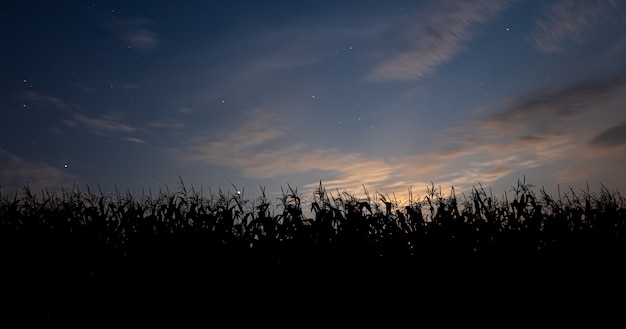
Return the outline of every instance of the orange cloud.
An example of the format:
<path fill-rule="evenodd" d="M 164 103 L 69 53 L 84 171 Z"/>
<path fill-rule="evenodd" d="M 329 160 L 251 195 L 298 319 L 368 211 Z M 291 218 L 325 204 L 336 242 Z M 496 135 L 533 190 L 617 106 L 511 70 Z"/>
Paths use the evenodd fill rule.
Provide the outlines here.
<path fill-rule="evenodd" d="M 450 129 L 437 139 L 439 151 L 391 157 L 383 157 L 367 150 L 346 152 L 338 145 L 332 148 L 322 148 L 306 142 L 291 140 L 286 122 L 281 122 L 278 116 L 266 110 L 254 109 L 247 113 L 240 125 L 231 130 L 212 134 L 204 133 L 192 137 L 187 144 L 178 150 L 172 150 L 172 157 L 182 163 L 197 162 L 231 168 L 248 177 L 268 179 L 290 174 L 304 174 L 318 172 L 324 186 L 333 191 L 337 189 L 362 197 L 364 185 L 369 192 L 394 193 L 399 200 L 408 200 L 410 186 L 423 195 L 432 182 L 441 187 L 444 193 L 454 187 L 457 193 L 469 192 L 479 183 L 486 186 L 521 177 L 532 168 L 554 178 L 572 178 L 568 173 L 581 163 L 596 161 L 607 161 L 611 163 L 623 163 L 623 153 L 607 152 L 593 148 L 589 141 L 600 132 L 608 129 L 608 135 L 613 136 L 613 123 L 620 114 L 626 101 L 626 80 L 618 76 L 574 85 L 561 90 L 534 95 L 500 111 Z M 305 195 L 309 195 L 319 186 L 319 179 L 303 186 Z M 600 178 L 603 172 L 589 172 L 578 180 Z M 612 166 L 612 173 L 618 172 L 618 167 Z M 615 138 L 597 138 L 601 140 L 615 140 Z M 617 134 L 621 142 L 621 127 Z M 599 170 L 608 168 L 590 167 Z"/>

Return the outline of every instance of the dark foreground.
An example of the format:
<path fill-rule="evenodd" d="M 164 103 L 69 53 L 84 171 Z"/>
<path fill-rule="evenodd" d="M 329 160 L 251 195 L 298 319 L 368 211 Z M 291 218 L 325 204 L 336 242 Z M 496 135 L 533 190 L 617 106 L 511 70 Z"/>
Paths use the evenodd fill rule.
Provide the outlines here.
<path fill-rule="evenodd" d="M 402 319 L 452 321 L 469 321 L 473 315 L 482 321 L 491 322 L 507 315 L 524 322 L 541 315 L 566 316 L 562 321 L 581 320 L 601 308 L 603 315 L 595 320 L 601 321 L 622 314 L 626 289 L 623 253 L 595 255 L 507 256 L 501 258 L 463 257 L 444 255 L 426 259 L 418 258 L 394 261 L 368 258 L 356 255 L 306 257 L 292 263 L 270 263 L 265 259 L 236 262 L 206 258 L 191 258 L 173 254 L 151 259 L 130 257 L 94 261 L 88 258 L 27 257 L 11 262 L 3 271 L 3 301 L 9 304 L 2 310 L 10 312 L 2 319 L 24 325 L 78 325 L 88 327 L 119 327 L 121 323 L 145 326 L 164 324 L 175 327 L 182 325 L 228 323 L 250 325 L 292 323 L 325 323 L 339 321 L 362 324 L 372 321 L 398 321 Z"/>
<path fill-rule="evenodd" d="M 63 199 L 5 199 L 0 206 L 2 230 L 2 321 L 19 327 L 44 326 L 120 327 L 124 325 L 181 327 L 221 325 L 377 325 L 393 326 L 402 323 L 473 324 L 549 324 L 560 325 L 590 321 L 595 326 L 618 319 L 625 305 L 626 215 L 620 195 L 607 192 L 558 202 L 543 194 L 540 199 L 522 186 L 512 202 L 495 200 L 478 190 L 462 205 L 454 197 L 440 198 L 435 195 L 401 209 L 381 197 L 381 203 L 359 201 L 346 195 L 332 198 L 321 187 L 310 205 L 315 216 L 306 219 L 297 193 L 285 194 L 279 213 L 271 216 L 263 201 L 247 212 L 239 196 L 225 196 L 207 201 L 192 193 L 164 195 L 159 198 L 136 201 L 130 197 L 113 199 L 69 192 Z"/>

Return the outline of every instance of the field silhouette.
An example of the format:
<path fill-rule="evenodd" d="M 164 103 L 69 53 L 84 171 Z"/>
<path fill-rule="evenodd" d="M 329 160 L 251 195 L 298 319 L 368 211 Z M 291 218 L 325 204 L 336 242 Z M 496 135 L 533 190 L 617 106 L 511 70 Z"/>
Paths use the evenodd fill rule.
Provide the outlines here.
<path fill-rule="evenodd" d="M 71 188 L 56 194 L 34 195 L 27 187 L 19 194 L 0 195 L 0 219 L 3 285 L 10 293 L 3 296 L 10 306 L 4 319 L 24 324 L 45 325 L 81 324 L 90 327 L 119 327 L 120 323 L 141 325 L 166 324 L 179 326 L 194 323 L 215 324 L 222 320 L 253 324 L 270 323 L 298 314 L 306 323 L 339 314 L 356 321 L 386 311 L 397 315 L 403 308 L 426 317 L 425 307 L 450 311 L 475 306 L 479 296 L 483 307 L 499 307 L 499 313 L 519 307 L 565 305 L 604 305 L 605 293 L 617 294 L 623 290 L 623 262 L 626 249 L 626 209 L 621 194 L 605 187 L 598 193 L 569 191 L 555 198 L 521 180 L 512 190 L 511 200 L 494 198 L 479 185 L 468 196 L 444 195 L 432 185 L 424 198 L 408 200 L 403 206 L 388 196 L 376 193 L 360 199 L 345 192 L 330 193 L 321 185 L 308 199 L 289 186 L 274 205 L 264 194 L 256 200 L 245 200 L 240 193 L 220 192 L 206 196 L 181 184 L 175 193 L 168 190 L 138 198 L 128 193 L 109 195 Z"/>

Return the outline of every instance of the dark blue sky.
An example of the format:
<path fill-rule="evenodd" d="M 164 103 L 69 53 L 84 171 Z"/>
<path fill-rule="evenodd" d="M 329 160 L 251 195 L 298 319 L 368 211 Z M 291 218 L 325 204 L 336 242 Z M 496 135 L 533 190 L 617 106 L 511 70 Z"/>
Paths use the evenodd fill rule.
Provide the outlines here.
<path fill-rule="evenodd" d="M 600 189 L 600 184 L 626 191 L 626 65 L 626 3 L 619 1 L 456 1 L 428 1 L 10 1 L 1 5 L 0 15 L 2 42 L 0 88 L 0 192 L 13 192 L 28 183 L 32 188 L 56 190 L 62 186 L 101 187 L 106 193 L 127 189 L 134 193 L 168 187 L 175 191 L 181 177 L 186 184 L 207 190 L 244 188 L 248 197 L 256 197 L 262 185 L 273 196 L 289 183 L 307 197 L 320 180 L 328 187 L 362 194 L 364 185 L 370 192 L 393 193 L 403 200 L 409 187 L 423 195 L 432 181 L 447 193 L 453 185 L 458 193 L 480 183 L 499 196 L 522 178 L 551 192 L 568 187 Z"/>

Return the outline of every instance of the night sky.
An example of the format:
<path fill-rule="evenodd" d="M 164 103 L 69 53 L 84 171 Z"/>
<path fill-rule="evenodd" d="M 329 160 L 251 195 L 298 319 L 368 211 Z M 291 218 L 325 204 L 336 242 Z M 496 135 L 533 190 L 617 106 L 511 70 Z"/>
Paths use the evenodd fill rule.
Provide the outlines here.
<path fill-rule="evenodd" d="M 626 192 L 626 2 L 618 0 L 494 1 L 78 1 L 23 1 L 5 1 L 0 7 L 1 46 L 0 59 L 0 192 L 4 195 L 21 190 L 27 183 L 34 192 L 46 186 L 51 191 L 73 186 L 111 194 L 117 190 L 139 195 L 167 188 L 176 192 L 181 178 L 186 186 L 213 192 L 242 189 L 246 198 L 255 198 L 263 187 L 270 200 L 276 200 L 282 188 L 293 187 L 306 199 L 321 180 L 329 191 L 344 190 L 362 197 L 363 191 L 395 194 L 402 201 L 411 187 L 415 195 L 424 195 L 431 182 L 445 194 L 466 192 L 480 184 L 499 198 L 524 178 L 538 189 L 543 187 L 551 194 L 569 189 L 598 191 L 602 186 Z"/>

